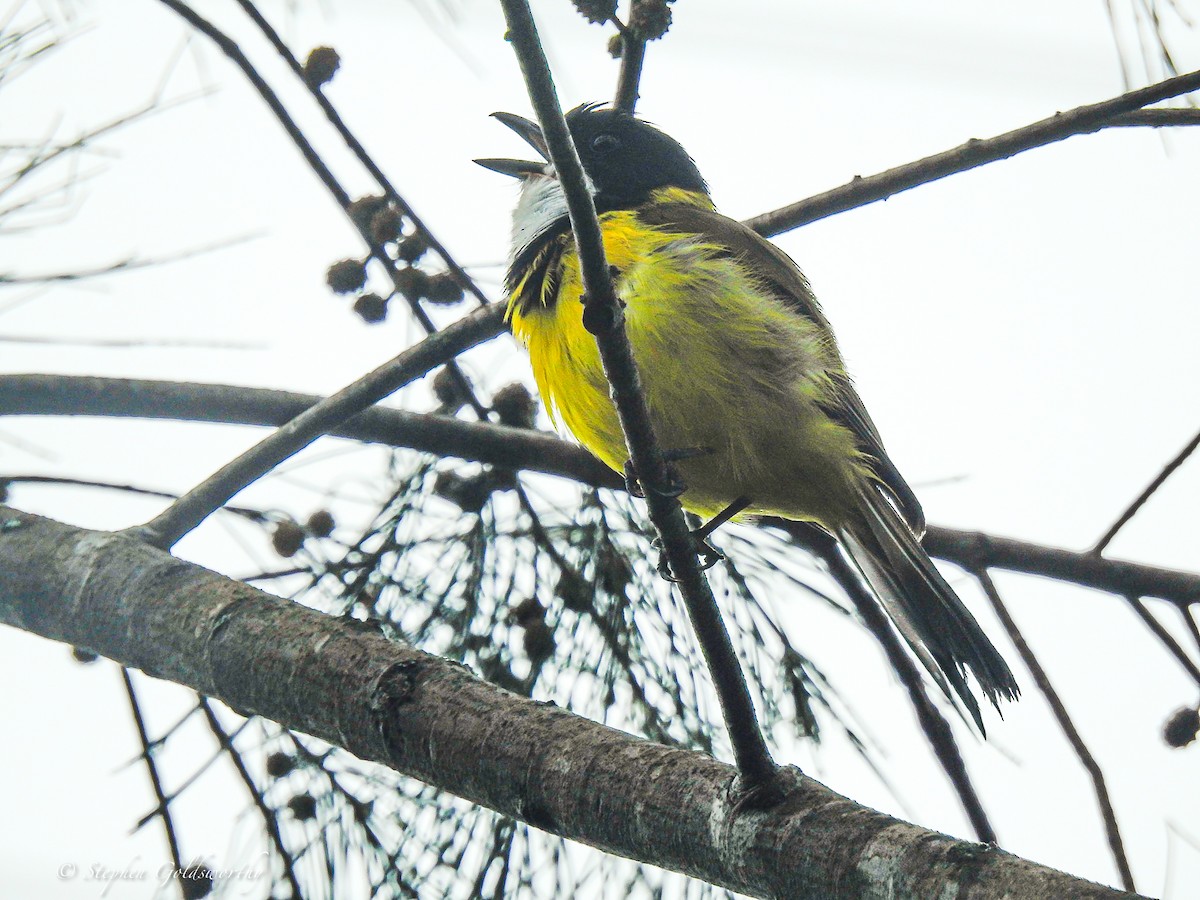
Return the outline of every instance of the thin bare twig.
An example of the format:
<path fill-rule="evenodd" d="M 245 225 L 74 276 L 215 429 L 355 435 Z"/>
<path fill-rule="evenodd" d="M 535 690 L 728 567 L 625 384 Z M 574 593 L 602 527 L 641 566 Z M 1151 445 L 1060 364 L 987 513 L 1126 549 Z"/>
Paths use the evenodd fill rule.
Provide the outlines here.
<path fill-rule="evenodd" d="M 399 193 L 358 139 L 350 130 L 321 88 L 305 77 L 304 67 L 286 45 L 278 33 L 250 0 L 238 0 L 239 4 L 301 81 L 306 85 L 331 123 L 356 158 L 382 188 L 386 197 L 391 200 L 411 223 L 416 231 L 423 235 L 430 249 L 439 256 L 460 286 L 473 295 L 482 306 L 490 301 L 474 281 L 457 262 L 405 199 Z"/>
<path fill-rule="evenodd" d="M 896 632 L 877 601 L 866 589 L 858 572 L 848 560 L 832 537 L 820 529 L 806 523 L 786 522 L 786 529 L 796 542 L 824 561 L 830 573 L 850 598 L 866 626 L 883 648 L 890 664 L 905 688 L 925 736 L 957 795 L 979 840 L 986 843 L 997 843 L 996 834 L 972 783 L 950 726 L 926 692 L 924 677 L 911 656 L 904 648 Z"/>
<path fill-rule="evenodd" d="M 646 41 L 632 30 L 627 28 L 622 30 L 621 37 L 622 57 L 614 103 L 615 107 L 631 114 L 634 112 L 639 95 L 639 87 L 646 49 Z"/>
<path fill-rule="evenodd" d="M 1191 455 L 1200 445 L 1200 431 L 1192 440 L 1169 462 L 1122 514 L 1091 550 L 1091 554 L 1100 555 L 1116 536 L 1119 531 L 1128 523 L 1159 488 Z"/>
<path fill-rule="evenodd" d="M 175 493 L 151 489 L 129 484 L 116 483 L 69 477 L 22 474 L 5 474 L 0 471 L 0 486 L 10 486 L 16 484 L 34 484 L 97 488 L 117 491 L 162 499 L 175 500 L 180 496 Z M 225 506 L 222 510 L 256 521 L 263 521 L 265 517 L 262 511 L 243 507 Z"/>
<path fill-rule="evenodd" d="M 1169 98 L 1200 89 L 1200 71 L 1168 79 L 1099 103 L 1078 107 L 995 137 L 983 140 L 973 139 L 956 148 L 867 177 L 858 177 L 840 187 L 747 220 L 745 224 L 764 235 L 774 235 L 855 208 L 884 199 L 906 190 L 1080 134 L 1090 133 L 1109 126 L 1115 118 Z"/>
<path fill-rule="evenodd" d="M 1140 597 L 1130 597 L 1126 598 L 1133 609 L 1151 631 L 1176 659 L 1192 679 L 1200 686 L 1200 667 L 1191 659 L 1174 638 L 1148 609 L 1144 601 Z"/>
<path fill-rule="evenodd" d="M 1182 127 L 1200 125 L 1200 109 L 1190 108 L 1161 108 L 1141 110 L 1123 114 L 1114 118 L 1102 127 L 1108 128 L 1121 127 Z"/>
<path fill-rule="evenodd" d="M 1112 802 L 1107 789 L 1103 772 L 1076 728 L 1056 690 L 1009 612 L 987 570 L 981 569 L 972 573 L 980 583 L 992 607 L 1022 659 L 1081 764 L 1090 776 L 1105 828 L 1109 847 L 1125 890 L 1135 892 L 1136 888 L 1124 847 Z"/>
<path fill-rule="evenodd" d="M 497 304 L 478 310 L 406 350 L 393 359 L 302 413 L 255 446 L 224 466 L 149 522 L 132 530 L 141 538 L 161 548 L 169 548 L 217 509 L 225 505 L 234 495 L 346 419 L 377 402 L 428 371 L 492 336 L 503 313 L 503 304 Z"/>
<path fill-rule="evenodd" d="M 139 703 L 128 668 L 121 666 L 120 670 L 133 717 L 142 747 L 142 758 L 145 763 L 157 801 L 157 811 L 161 819 L 176 873 L 182 873 L 184 869 L 177 836 L 167 800 L 153 755 L 153 747 L 146 728 Z"/>
<path fill-rule="evenodd" d="M 565 193 L 587 298 L 584 310 L 584 324 L 595 336 L 634 467 L 645 485 L 648 510 L 662 542 L 665 556 L 679 586 L 721 704 L 739 771 L 750 786 L 766 785 L 776 769 L 763 738 L 741 668 L 705 576 L 701 572 L 690 531 L 678 501 L 659 486 L 669 483 L 664 457 L 656 439 L 606 262 L 602 235 L 582 168 L 563 115 L 527 0 L 502 0 L 509 36 L 517 56 L 558 177 Z"/>
<path fill-rule="evenodd" d="M 98 126 L 72 140 L 53 145 L 44 144 L 41 152 L 36 153 L 17 169 L 4 175 L 4 182 L 0 187 L 0 198 L 34 172 L 50 163 L 64 154 L 83 149 L 88 143 L 139 120 L 194 99 L 190 96 L 172 101 L 166 104 L 157 101 Z"/>
<path fill-rule="evenodd" d="M 277 811 L 271 809 L 267 806 L 262 793 L 247 770 L 241 755 L 234 747 L 231 737 L 221 724 L 211 707 L 210 699 L 199 695 L 199 704 L 210 730 L 220 745 L 222 750 L 227 753 L 241 780 L 247 789 L 253 803 L 260 813 L 269 836 L 282 860 L 285 876 L 291 889 L 293 898 L 300 898 L 304 897 L 295 872 L 293 857 L 284 844 Z"/>
<path fill-rule="evenodd" d="M 299 150 L 312 171 L 345 213 L 366 244 L 370 254 L 384 269 L 391 280 L 395 291 L 405 298 L 414 317 L 428 335 L 437 332 L 436 327 L 418 300 L 403 289 L 395 263 L 365 226 L 355 221 L 350 214 L 352 199 L 284 106 L 282 102 L 242 50 L 235 40 L 179 0 L 159 0 L 196 29 L 210 39 L 241 71 L 267 105 L 288 136 Z M 446 363 L 464 395 L 480 419 L 486 420 L 487 412 L 474 396 L 468 380 L 452 358 Z"/>
<path fill-rule="evenodd" d="M 1198 624 L 1194 615 L 1194 608 L 1180 606 L 1179 611 L 1180 615 L 1189 634 L 1192 638 L 1198 652 L 1200 652 L 1200 624 Z"/>
<path fill-rule="evenodd" d="M 248 237 L 239 237 L 217 242 L 206 246 L 148 259 L 128 258 L 94 268 L 71 271 L 21 275 L 0 272 L 0 287 L 82 281 L 172 263 L 192 258 L 199 255 L 231 247 L 246 241 Z"/>

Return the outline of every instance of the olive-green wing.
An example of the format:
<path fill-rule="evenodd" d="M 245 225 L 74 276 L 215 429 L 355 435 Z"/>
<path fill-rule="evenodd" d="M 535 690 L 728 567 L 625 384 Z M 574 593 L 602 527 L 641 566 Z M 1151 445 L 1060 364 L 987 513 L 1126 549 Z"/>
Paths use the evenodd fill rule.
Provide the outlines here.
<path fill-rule="evenodd" d="M 804 274 L 787 254 L 744 225 L 717 212 L 687 203 L 649 203 L 639 210 L 639 216 L 647 224 L 671 233 L 694 234 L 753 271 L 754 277 L 788 308 L 814 322 L 830 335 L 830 346 L 837 352 L 831 329 Z M 895 502 L 904 518 L 918 537 L 924 533 L 925 521 L 920 503 L 888 456 L 878 431 L 843 368 L 834 378 L 837 394 L 826 407 L 826 411 L 855 435 L 863 452 L 870 457 L 874 472 Z"/>

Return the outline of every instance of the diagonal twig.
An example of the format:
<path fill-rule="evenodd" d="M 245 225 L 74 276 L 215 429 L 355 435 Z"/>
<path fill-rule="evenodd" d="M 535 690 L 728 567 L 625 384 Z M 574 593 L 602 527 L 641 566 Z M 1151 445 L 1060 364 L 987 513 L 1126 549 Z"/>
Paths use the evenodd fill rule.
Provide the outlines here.
<path fill-rule="evenodd" d="M 1103 772 L 1072 721 L 1064 704 L 1007 608 L 987 570 L 980 569 L 972 573 L 981 585 L 992 607 L 1045 699 L 1056 721 L 1091 780 L 1104 824 L 1110 851 L 1126 891 L 1135 892 L 1136 888 Z"/>
<path fill-rule="evenodd" d="M 227 753 L 241 780 L 247 789 L 255 806 L 262 816 L 267 832 L 282 860 L 285 876 L 291 889 L 293 898 L 300 898 L 304 896 L 295 871 L 293 857 L 284 844 L 278 813 L 267 806 L 262 792 L 255 783 L 247 769 L 240 753 L 233 745 L 232 738 L 222 725 L 216 716 L 207 697 L 199 696 L 199 705 L 204 715 L 209 728 L 220 745 L 221 749 Z"/>
<path fill-rule="evenodd" d="M 1124 526 L 1128 523 L 1159 488 L 1190 456 L 1200 445 L 1200 431 L 1161 471 L 1121 515 L 1091 550 L 1092 554 L 1099 556 Z"/>
<path fill-rule="evenodd" d="M 311 407 L 259 443 L 224 466 L 153 519 L 133 530 L 139 537 L 161 548 L 169 548 L 216 510 L 222 507 L 237 493 L 352 415 L 372 405 L 433 368 L 494 335 L 497 324 L 503 314 L 502 303 L 478 310 L 404 351 L 396 357 L 334 394 Z"/>
<path fill-rule="evenodd" d="M 399 279 L 398 269 L 381 244 L 370 232 L 369 228 L 356 221 L 350 213 L 352 200 L 349 195 L 272 89 L 235 40 L 179 0 L 159 0 L 199 32 L 209 38 L 237 66 L 266 104 L 316 176 L 349 219 L 366 244 L 370 254 L 385 270 L 397 294 L 404 297 L 414 317 L 428 335 L 436 332 L 437 328 L 417 298 L 404 289 Z M 468 380 L 452 358 L 447 364 L 452 376 L 480 419 L 487 419 L 486 410 L 473 395 Z"/>
<path fill-rule="evenodd" d="M 786 522 L 785 528 L 795 541 L 823 560 L 831 575 L 848 595 L 868 629 L 881 645 L 890 664 L 906 689 L 922 730 L 955 791 L 980 842 L 997 843 L 997 837 L 971 780 L 949 724 L 926 693 L 924 677 L 903 645 L 875 598 L 863 586 L 861 576 L 841 551 L 834 539 L 822 530 L 806 523 Z"/>
<path fill-rule="evenodd" d="M 1090 133 L 1112 125 L 1134 124 L 1117 118 L 1154 103 L 1200 89 L 1200 70 L 1166 80 L 1099 103 L 1078 107 L 989 139 L 973 139 L 958 147 L 867 177 L 857 177 L 845 185 L 787 206 L 747 219 L 745 224 L 764 235 L 774 235 L 855 208 L 887 198 L 901 192 L 1079 134 Z"/>
<path fill-rule="evenodd" d="M 501 0 L 510 40 L 514 48 L 556 172 L 565 193 L 587 298 L 584 311 L 585 325 L 596 339 L 635 470 L 647 486 L 646 497 L 649 515 L 659 533 L 670 568 L 678 583 L 718 694 L 739 771 L 751 786 L 766 785 L 776 769 L 760 731 L 745 679 L 707 581 L 700 569 L 692 537 L 678 501 L 656 486 L 668 484 L 666 464 L 654 432 L 606 262 L 601 231 L 582 168 L 564 118 L 527 0 Z"/>
<path fill-rule="evenodd" d="M 152 743 L 149 737 L 136 693 L 127 667 L 121 665 L 120 670 L 132 714 L 142 747 L 142 758 L 145 762 L 157 803 L 157 812 L 161 818 L 176 874 L 184 871 L 178 840 L 168 803 L 153 755 Z"/>
<path fill-rule="evenodd" d="M 1200 668 L 1191 659 L 1175 639 L 1148 609 L 1145 603 L 1141 598 L 1131 596 L 1126 598 L 1134 611 L 1150 630 L 1176 659 L 1192 679 L 1200 686 Z"/>
<path fill-rule="evenodd" d="M 385 196 L 392 201 L 418 232 L 423 235 L 429 248 L 440 257 L 461 287 L 472 294 L 481 305 L 491 302 L 474 281 L 457 262 L 405 199 L 399 193 L 361 143 L 345 123 L 320 86 L 312 84 L 305 76 L 304 67 L 286 45 L 276 30 L 250 0 L 236 0 L 239 4 L 301 81 L 306 85 L 326 116 L 358 161 L 370 174 L 384 191 Z"/>

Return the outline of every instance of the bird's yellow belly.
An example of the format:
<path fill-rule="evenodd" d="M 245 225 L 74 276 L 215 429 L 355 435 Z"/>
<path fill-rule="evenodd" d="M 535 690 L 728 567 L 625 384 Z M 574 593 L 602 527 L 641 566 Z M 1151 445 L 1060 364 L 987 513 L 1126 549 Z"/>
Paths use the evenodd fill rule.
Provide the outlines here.
<path fill-rule="evenodd" d="M 827 376 L 827 352 L 817 328 L 754 287 L 737 264 L 694 242 L 633 228 L 628 213 L 609 213 L 603 221 L 608 261 L 618 270 L 617 291 L 626 304 L 627 330 L 660 444 L 666 451 L 705 448 L 710 452 L 677 463 L 687 487 L 681 498 L 684 507 L 704 516 L 713 515 L 738 498 L 750 498 L 747 514 L 772 514 L 836 527 L 865 471 L 851 432 L 829 418 L 815 400 Z M 527 345 L 538 387 L 552 416 L 607 464 L 620 472 L 628 454 L 594 339 L 582 326 L 581 285 L 576 256 L 571 250 L 565 254 L 557 303 L 513 314 L 513 332 Z"/>

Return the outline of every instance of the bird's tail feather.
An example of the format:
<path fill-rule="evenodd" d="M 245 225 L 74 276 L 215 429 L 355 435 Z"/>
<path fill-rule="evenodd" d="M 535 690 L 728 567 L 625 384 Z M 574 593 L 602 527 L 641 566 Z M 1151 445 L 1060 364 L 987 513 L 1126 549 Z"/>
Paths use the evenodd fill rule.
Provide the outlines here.
<path fill-rule="evenodd" d="M 983 725 L 978 706 L 965 676 L 968 668 L 987 698 L 999 709 L 999 699 L 1016 699 L 1020 691 L 1008 666 L 972 616 L 920 546 L 916 536 L 877 487 L 865 484 L 860 490 L 860 518 L 839 531 L 838 537 L 905 639 L 948 697 L 958 696 L 982 732 Z"/>

